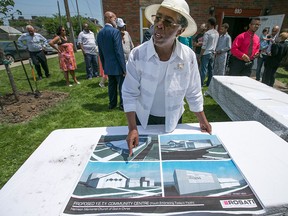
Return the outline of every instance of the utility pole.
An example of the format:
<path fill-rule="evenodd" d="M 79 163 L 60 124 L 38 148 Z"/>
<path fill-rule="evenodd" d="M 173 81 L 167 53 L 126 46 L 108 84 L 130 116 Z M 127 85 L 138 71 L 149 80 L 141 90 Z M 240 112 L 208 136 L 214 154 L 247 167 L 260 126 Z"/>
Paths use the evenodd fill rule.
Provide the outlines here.
<path fill-rule="evenodd" d="M 75 43 L 74 32 L 72 23 L 71 19 L 70 14 L 68 3 L 68 0 L 64 0 L 64 4 L 67 18 L 67 24 L 68 30 L 69 28 L 71 42 L 72 42 L 74 46 L 73 49 L 74 47 L 74 52 L 77 52 L 77 48 Z"/>
<path fill-rule="evenodd" d="M 81 24 L 79 12 L 78 1 L 76 0 L 77 14 L 78 14 L 77 18 L 78 16 L 78 20 L 80 32 L 82 31 L 82 24 Z"/>
<path fill-rule="evenodd" d="M 60 25 L 62 26 L 62 19 L 60 10 L 59 1 L 57 0 L 57 3 L 59 16 Z"/>

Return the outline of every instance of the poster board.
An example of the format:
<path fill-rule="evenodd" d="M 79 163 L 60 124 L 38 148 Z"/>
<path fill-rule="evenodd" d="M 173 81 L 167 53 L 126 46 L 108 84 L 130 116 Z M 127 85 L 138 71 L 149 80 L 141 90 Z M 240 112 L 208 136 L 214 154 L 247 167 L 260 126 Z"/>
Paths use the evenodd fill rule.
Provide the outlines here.
<path fill-rule="evenodd" d="M 133 154 L 130 158 L 125 139 L 126 135 L 111 135 L 102 136 L 92 153 L 88 162 L 82 174 L 66 204 L 62 215 L 134 215 L 188 215 L 192 213 L 203 214 L 211 213 L 216 214 L 259 214 L 264 213 L 264 209 L 251 188 L 233 161 L 217 136 L 204 134 L 172 134 L 168 135 L 140 135 L 138 147 L 134 149 Z"/>

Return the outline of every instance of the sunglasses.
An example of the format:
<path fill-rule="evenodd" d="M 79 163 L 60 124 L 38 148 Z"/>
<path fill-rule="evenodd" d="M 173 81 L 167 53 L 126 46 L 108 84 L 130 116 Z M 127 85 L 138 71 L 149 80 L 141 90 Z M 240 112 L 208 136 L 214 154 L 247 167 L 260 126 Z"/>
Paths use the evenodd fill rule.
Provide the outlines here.
<path fill-rule="evenodd" d="M 172 27 L 179 26 L 181 25 L 177 23 L 171 18 L 164 17 L 164 18 L 160 15 L 157 14 L 155 17 L 154 24 L 155 22 L 155 24 L 160 22 L 161 20 L 163 24 L 165 27 Z"/>

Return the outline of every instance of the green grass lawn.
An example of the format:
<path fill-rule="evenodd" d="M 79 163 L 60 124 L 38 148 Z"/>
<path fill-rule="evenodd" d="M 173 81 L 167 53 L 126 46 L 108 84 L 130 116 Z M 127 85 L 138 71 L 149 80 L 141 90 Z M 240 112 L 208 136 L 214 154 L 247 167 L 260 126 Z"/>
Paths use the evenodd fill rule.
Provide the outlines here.
<path fill-rule="evenodd" d="M 127 125 L 124 112 L 117 109 L 112 110 L 108 110 L 108 95 L 107 88 L 99 88 L 100 78 L 95 78 L 91 80 L 86 80 L 85 66 L 82 53 L 77 52 L 76 57 L 78 68 L 76 71 L 77 78 L 82 84 L 71 87 L 66 87 L 63 75 L 59 69 L 57 57 L 48 59 L 48 62 L 51 75 L 50 79 L 45 78 L 38 83 L 39 91 L 52 91 L 65 92 L 69 93 L 69 97 L 65 100 L 50 108 L 41 113 L 40 115 L 25 123 L 11 124 L 0 124 L 0 189 L 9 179 L 33 152 L 53 130 L 59 129 L 72 128 L 97 127 L 123 126 Z M 228 117 L 216 102 L 211 97 L 205 97 L 205 110 L 207 118 L 211 122 L 231 121 Z M 27 81 L 22 66 L 11 68 L 19 92 L 29 92 L 30 88 Z M 3 95 L 12 92 L 6 72 L 2 70 L 0 73 L 0 94 Z M 183 117 L 183 123 L 189 123 L 197 122 L 196 117 L 188 109 L 186 104 L 186 110 Z M 287 79 L 288 74 L 287 71 L 281 71 L 281 78 L 288 83 Z M 27 73 L 31 80 L 32 85 L 34 86 L 29 65 L 26 65 Z M 203 88 L 204 91 L 208 88 Z"/>

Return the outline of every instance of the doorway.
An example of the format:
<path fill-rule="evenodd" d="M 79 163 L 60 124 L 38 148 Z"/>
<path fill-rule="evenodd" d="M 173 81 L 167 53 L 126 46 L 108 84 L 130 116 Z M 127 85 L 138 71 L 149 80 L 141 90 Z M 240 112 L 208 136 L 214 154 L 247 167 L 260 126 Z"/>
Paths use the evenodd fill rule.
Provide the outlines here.
<path fill-rule="evenodd" d="M 250 19 L 246 17 L 224 17 L 222 23 L 228 23 L 229 25 L 229 27 L 228 32 L 231 37 L 232 41 L 241 33 L 248 30 L 249 24 Z"/>

